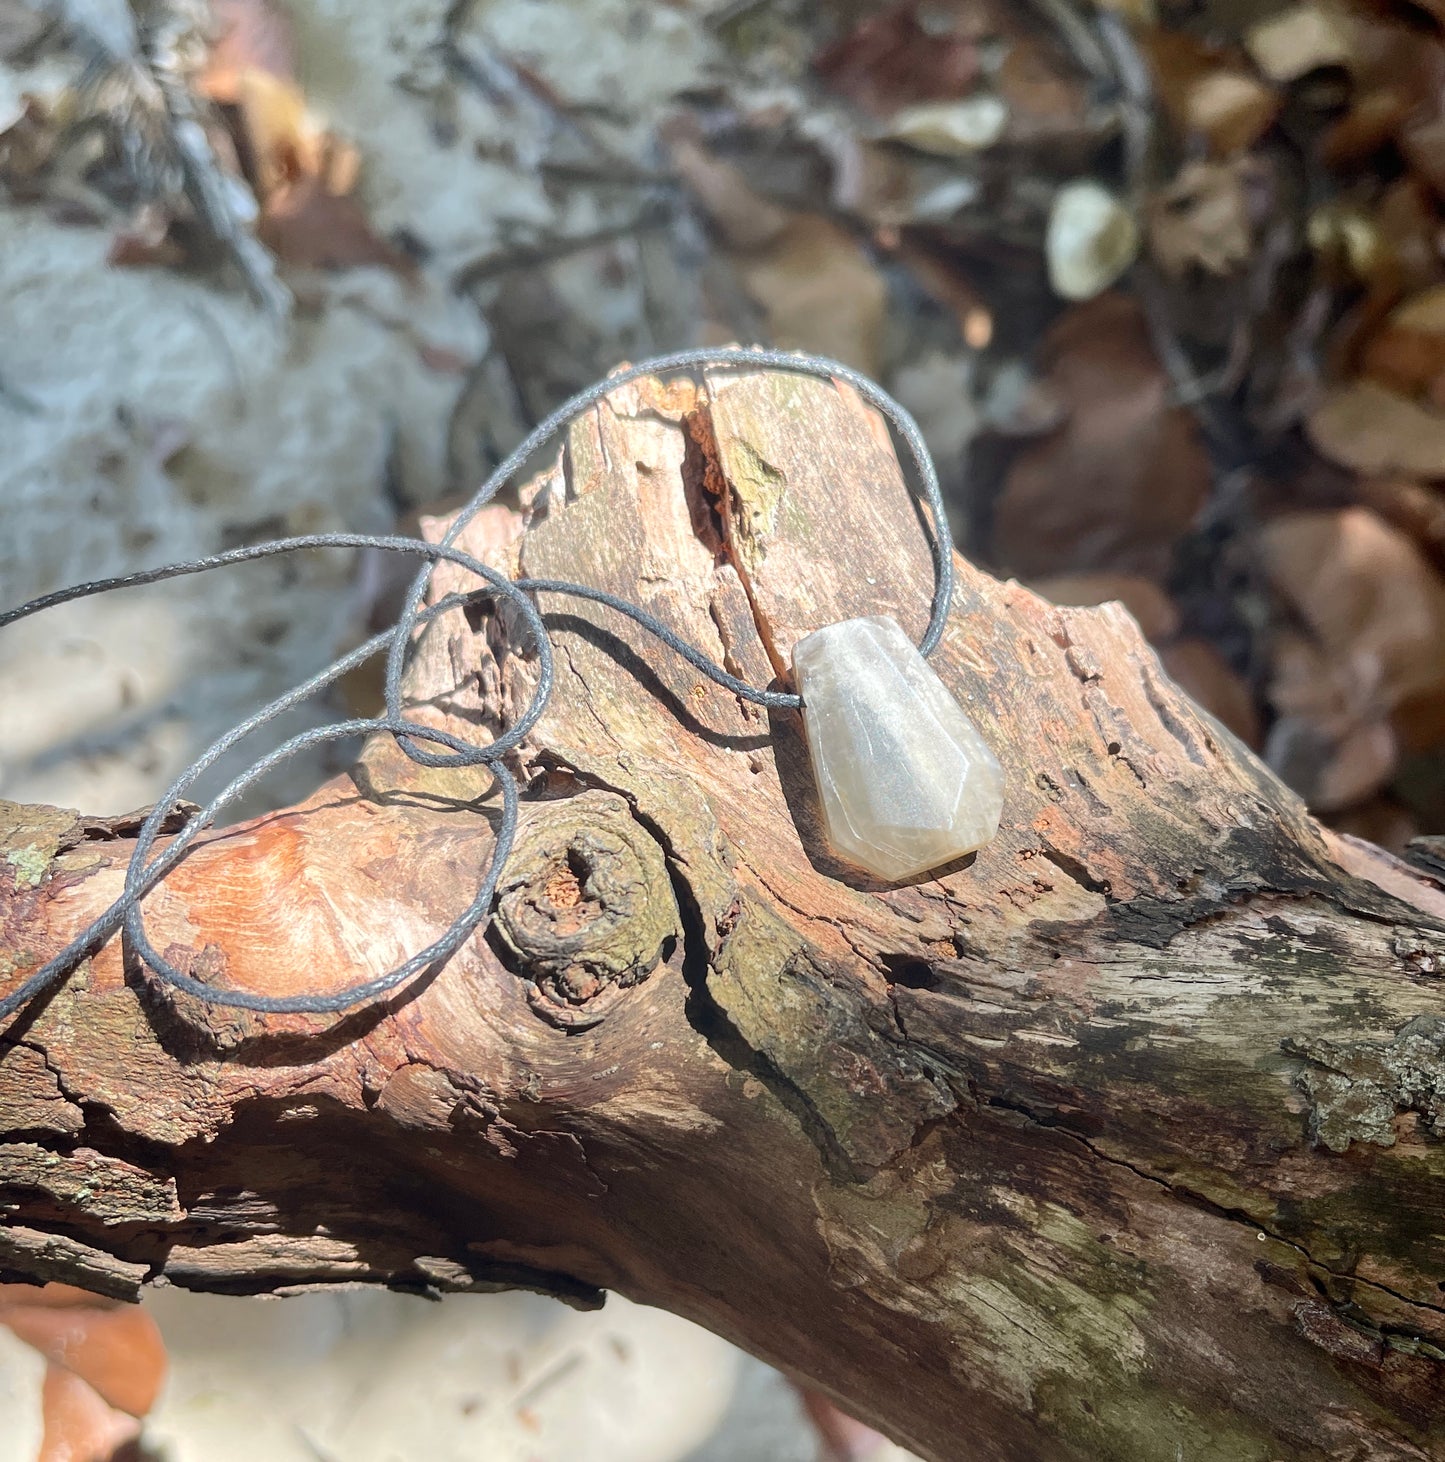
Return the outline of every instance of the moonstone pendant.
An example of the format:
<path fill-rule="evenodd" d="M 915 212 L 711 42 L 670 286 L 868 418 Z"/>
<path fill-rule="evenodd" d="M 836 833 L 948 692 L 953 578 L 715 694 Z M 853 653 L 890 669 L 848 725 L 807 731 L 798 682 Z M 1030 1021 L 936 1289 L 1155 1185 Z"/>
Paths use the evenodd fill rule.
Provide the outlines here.
<path fill-rule="evenodd" d="M 806 636 L 793 649 L 793 667 L 828 840 L 834 851 L 884 880 L 899 881 L 946 864 L 984 845 L 996 834 L 1002 810 L 1003 775 L 1001 766 L 973 723 L 893 618 L 879 616 L 834 623 Z"/>

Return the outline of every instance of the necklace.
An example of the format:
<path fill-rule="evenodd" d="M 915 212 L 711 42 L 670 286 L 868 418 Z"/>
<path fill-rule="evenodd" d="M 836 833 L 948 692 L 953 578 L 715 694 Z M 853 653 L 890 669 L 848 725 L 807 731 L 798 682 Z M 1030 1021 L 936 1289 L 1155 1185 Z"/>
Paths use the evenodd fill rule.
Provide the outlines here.
<path fill-rule="evenodd" d="M 899 882 L 942 867 L 983 846 L 996 832 L 1002 808 L 1003 772 L 991 749 L 925 658 L 943 637 L 953 586 L 952 544 L 936 472 L 918 427 L 904 407 L 867 377 L 827 358 L 765 349 L 688 350 L 643 362 L 598 382 L 551 413 L 498 465 L 436 545 L 404 537 L 336 533 L 293 537 L 59 590 L 0 614 L 1 627 L 70 600 L 281 554 L 316 548 L 368 548 L 422 558 L 399 621 L 232 728 L 185 769 L 151 810 L 137 834 L 121 897 L 0 1002 L 1 1021 L 50 988 L 122 928 L 136 954 L 161 982 L 211 1005 L 275 1012 L 336 1012 L 368 1003 L 446 962 L 486 920 L 515 835 L 519 809 L 518 781 L 505 762 L 543 715 L 554 683 L 553 648 L 535 596 L 551 592 L 600 603 L 626 615 L 711 680 L 760 707 L 801 711 L 828 840 L 838 854 L 886 882 Z M 890 617 L 876 616 L 826 626 L 799 639 L 793 653 L 794 692 L 757 688 L 735 677 L 638 606 L 589 586 L 548 579 L 511 579 L 455 546 L 464 528 L 513 476 L 581 412 L 632 379 L 699 367 L 778 369 L 845 381 L 882 414 L 897 433 L 918 475 L 918 493 L 928 508 L 935 581 L 929 627 L 916 647 Z M 318 745 L 376 733 L 389 733 L 410 759 L 427 767 L 485 766 L 501 790 L 502 815 L 487 870 L 473 900 L 438 939 L 383 975 L 330 993 L 272 996 L 208 986 L 169 963 L 148 941 L 140 904 L 228 804 L 283 761 Z M 540 673 L 531 701 L 516 722 L 485 746 L 404 718 L 401 707 L 406 654 L 416 628 L 456 609 L 500 597 L 516 608 L 536 650 Z M 168 816 L 200 777 L 239 742 L 385 649 L 385 714 L 342 721 L 298 734 L 252 764 L 188 819 L 161 853 L 154 850 Z M 461 565 L 485 587 L 422 607 L 434 568 L 441 560 Z"/>

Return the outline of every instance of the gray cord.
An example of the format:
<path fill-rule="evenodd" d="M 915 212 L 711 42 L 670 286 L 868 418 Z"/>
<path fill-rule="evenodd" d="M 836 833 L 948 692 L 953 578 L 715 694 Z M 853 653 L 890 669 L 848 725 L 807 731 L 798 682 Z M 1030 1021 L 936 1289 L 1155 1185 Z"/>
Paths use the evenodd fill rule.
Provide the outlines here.
<path fill-rule="evenodd" d="M 307 548 L 368 548 L 411 555 L 426 560 L 411 584 L 400 621 L 259 710 L 218 739 L 182 772 L 152 809 L 138 832 L 121 897 L 0 1002 L 1 1021 L 53 987 L 122 928 L 134 952 L 162 983 L 212 1005 L 271 1012 L 331 1013 L 363 1005 L 444 964 L 485 921 L 517 829 L 519 799 L 518 783 L 501 758 L 519 745 L 545 711 L 555 680 L 551 641 L 533 595 L 556 592 L 608 606 L 633 620 L 716 684 L 753 703 L 770 708 L 802 708 L 799 695 L 756 688 L 729 673 L 640 607 L 604 591 L 555 579 L 511 579 L 454 546 L 467 524 L 531 458 L 585 410 L 631 380 L 685 369 L 765 367 L 844 381 L 881 412 L 897 433 L 918 475 L 918 490 L 929 509 L 935 582 L 930 622 L 919 647 L 926 656 L 938 644 L 949 612 L 953 582 L 952 543 L 933 460 L 911 415 L 881 387 L 841 363 L 817 356 L 762 349 L 697 349 L 648 360 L 602 380 L 556 409 L 492 472 L 437 545 L 402 537 L 339 533 L 295 537 L 62 589 L 0 614 L 0 628 L 67 601 Z M 470 904 L 438 939 L 387 973 L 331 993 L 279 997 L 217 989 L 182 972 L 153 949 L 140 913 L 143 898 L 170 872 L 224 807 L 279 764 L 319 745 L 379 731 L 391 734 L 410 760 L 425 766 L 486 766 L 502 792 L 502 810 L 487 870 Z M 519 720 L 485 746 L 406 719 L 400 709 L 406 656 L 416 628 L 464 604 L 506 599 L 520 612 L 539 663 L 539 681 Z M 152 855 L 168 814 L 207 769 L 246 737 L 386 649 L 385 714 L 346 720 L 300 733 L 250 765 L 189 819 L 162 852 Z M 453 562 L 479 577 L 486 587 L 422 606 L 439 561 Z M 425 750 L 418 742 L 432 742 L 445 750 Z"/>

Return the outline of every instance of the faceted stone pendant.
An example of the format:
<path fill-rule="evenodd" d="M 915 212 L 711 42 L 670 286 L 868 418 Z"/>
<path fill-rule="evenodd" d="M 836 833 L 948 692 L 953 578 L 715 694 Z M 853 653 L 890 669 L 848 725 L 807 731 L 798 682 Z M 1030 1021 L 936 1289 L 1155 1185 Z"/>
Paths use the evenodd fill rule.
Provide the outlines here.
<path fill-rule="evenodd" d="M 896 882 L 941 866 L 987 843 L 996 833 L 1002 811 L 1003 773 L 999 762 L 970 719 L 895 620 L 880 615 L 831 624 L 799 640 L 793 652 L 794 683 L 804 702 L 803 717 L 829 843 L 837 853 L 883 879 Z"/>

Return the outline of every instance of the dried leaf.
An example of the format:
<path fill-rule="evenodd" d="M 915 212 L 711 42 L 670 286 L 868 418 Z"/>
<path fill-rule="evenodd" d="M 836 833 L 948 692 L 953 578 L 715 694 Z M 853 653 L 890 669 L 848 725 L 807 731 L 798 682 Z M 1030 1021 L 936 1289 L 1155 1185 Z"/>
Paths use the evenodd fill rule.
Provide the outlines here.
<path fill-rule="evenodd" d="M 215 39 L 199 82 L 200 90 L 219 103 L 239 103 L 243 76 L 258 72 L 275 78 L 292 79 L 295 75 L 295 42 L 290 17 L 267 0 L 211 0 Z"/>
<path fill-rule="evenodd" d="M 1379 475 L 1394 472 L 1426 478 L 1445 478 L 1445 412 L 1423 406 L 1370 380 L 1361 380 L 1333 389 L 1307 419 L 1307 432 L 1318 450 L 1336 462 L 1364 474 Z"/>
<path fill-rule="evenodd" d="M 1394 730 L 1388 722 L 1378 721 L 1354 727 L 1333 746 L 1329 757 L 1321 763 L 1316 784 L 1309 798 L 1312 808 L 1327 813 L 1354 806 L 1376 794 L 1393 776 L 1399 762 L 1399 745 Z"/>
<path fill-rule="evenodd" d="M 671 157 L 675 169 L 689 191 L 731 248 L 745 250 L 761 249 L 777 239 L 786 227 L 789 217 L 787 210 L 761 197 L 746 180 L 738 166 L 714 157 L 693 137 L 675 135 L 671 140 Z"/>
<path fill-rule="evenodd" d="M 980 72 L 979 43 L 993 32 L 993 22 L 986 6 L 974 0 L 949 0 L 925 6 L 921 0 L 905 0 L 884 12 L 865 19 L 849 34 L 817 56 L 814 67 L 836 91 L 876 117 L 889 118 L 903 105 L 962 98 L 974 83 Z"/>
<path fill-rule="evenodd" d="M 241 166 L 262 208 L 256 233 L 282 261 L 306 267 L 335 268 L 378 264 L 410 277 L 415 272 L 412 260 L 376 234 L 354 193 L 361 161 L 356 148 L 330 132 L 311 113 L 295 77 L 294 41 L 288 17 L 267 0 L 226 0 L 217 8 L 218 38 L 200 83 L 205 94 L 230 108 Z"/>
<path fill-rule="evenodd" d="M 1254 145 L 1273 123 L 1282 103 L 1278 91 L 1258 79 L 1243 63 L 1185 33 L 1158 29 L 1144 36 L 1140 44 L 1150 62 L 1160 102 L 1173 124 L 1185 139 L 1201 138 L 1215 158 L 1227 158 Z"/>
<path fill-rule="evenodd" d="M 797 214 L 766 250 L 738 257 L 735 262 L 745 290 L 766 314 L 769 338 L 781 348 L 801 349 L 832 356 L 872 375 L 879 374 L 887 289 L 883 277 L 855 236 L 831 220 L 816 214 Z"/>
<path fill-rule="evenodd" d="M 78 1308 L 105 1311 L 114 1309 L 124 1302 L 106 1298 L 77 1287 L 58 1282 L 52 1282 L 41 1285 L 18 1283 L 0 1284 L 0 1312 L 15 1307 L 30 1307 L 44 1309 Z M 7 1323 L 3 1318 L 0 1323 Z"/>
<path fill-rule="evenodd" d="M 1429 335 L 1445 340 L 1445 286 L 1438 286 L 1432 289 L 1425 290 L 1405 301 L 1392 312 L 1390 324 L 1400 329 Z"/>
<path fill-rule="evenodd" d="M 13 99 L 20 112 L 0 126 L 0 178 L 14 201 L 27 201 L 40 196 L 40 183 L 58 151 L 64 130 L 61 122 L 40 101 L 17 91 Z"/>
<path fill-rule="evenodd" d="M 1365 478 L 1358 484 L 1359 501 L 1415 541 L 1437 566 L 1445 567 L 1445 496 L 1408 479 L 1389 477 L 1385 478 Z"/>
<path fill-rule="evenodd" d="M 63 1367 L 82 1379 L 107 1405 L 137 1417 L 146 1415 L 156 1400 L 166 1370 L 165 1349 L 158 1330 L 148 1312 L 138 1307 L 71 1303 L 39 1304 L 20 1302 L 8 1296 L 0 1309 L 0 1322 L 57 1366 Z"/>
<path fill-rule="evenodd" d="M 723 237 L 738 283 L 763 314 L 768 338 L 777 345 L 831 355 L 871 374 L 878 374 L 887 294 L 885 280 L 861 242 L 842 226 L 819 214 L 786 211 L 758 196 L 734 165 L 716 159 L 690 137 L 673 140 L 672 151 L 678 171 Z M 735 333 L 726 325 L 720 327 L 721 341 Z"/>
<path fill-rule="evenodd" d="M 116 267 L 180 266 L 186 259 L 185 249 L 171 236 L 169 215 L 155 205 L 146 205 L 136 212 L 128 227 L 121 229 L 113 236 L 106 255 L 107 264 Z"/>
<path fill-rule="evenodd" d="M 1408 123 L 1400 129 L 1397 139 L 1402 152 L 1411 168 L 1428 182 L 1438 197 L 1445 199 L 1445 93 L 1437 93 L 1434 114 L 1421 115 L 1418 111 L 1411 114 Z"/>
<path fill-rule="evenodd" d="M 1334 7 L 1306 0 L 1251 26 L 1245 34 L 1245 46 L 1262 72 L 1277 83 L 1293 81 L 1321 67 L 1344 64 L 1351 56 L 1351 38 L 1349 30 Z"/>
<path fill-rule="evenodd" d="M 1327 166 L 1340 170 L 1361 164 L 1399 132 L 1410 111 L 1410 102 L 1395 90 L 1379 90 L 1357 97 L 1350 110 L 1326 131 L 1320 142 L 1320 157 Z"/>
<path fill-rule="evenodd" d="M 299 266 L 332 269 L 375 264 L 408 276 L 415 272 L 411 259 L 375 233 L 359 201 L 351 196 L 338 196 L 329 192 L 320 178 L 308 177 L 279 189 L 268 199 L 258 230 L 259 237 L 281 259 Z"/>
<path fill-rule="evenodd" d="M 1445 691 L 1445 585 L 1413 542 L 1367 509 L 1356 507 L 1338 511 L 1289 513 L 1263 526 L 1256 541 L 1262 565 L 1271 582 L 1309 627 L 1329 666 L 1355 680 L 1357 712 L 1387 713 L 1410 698 Z"/>
<path fill-rule="evenodd" d="M 417 345 L 417 354 L 421 364 L 430 370 L 442 375 L 463 375 L 475 363 L 451 348 L 422 341 Z"/>
<path fill-rule="evenodd" d="M 1414 295 L 1396 308 L 1366 344 L 1362 362 L 1362 372 L 1383 384 L 1407 396 L 1422 398 L 1426 404 L 1445 411 L 1445 286 L 1437 286 Z"/>
<path fill-rule="evenodd" d="M 1376 694 L 1377 668 L 1368 658 L 1336 659 L 1327 643 L 1292 631 L 1283 631 L 1275 637 L 1269 697 L 1277 713 L 1264 744 L 1264 757 L 1268 764 L 1318 811 L 1332 811 L 1356 805 L 1374 795 L 1393 776 L 1398 760 L 1398 741 Z"/>
<path fill-rule="evenodd" d="M 1124 604 L 1147 639 L 1157 642 L 1172 638 L 1178 631 L 1180 622 L 1178 609 L 1162 588 L 1148 579 L 1128 574 L 1076 574 L 1056 576 L 1034 582 L 1030 587 L 1055 604 L 1073 606 L 1095 606 L 1116 600 Z"/>
<path fill-rule="evenodd" d="M 1252 251 L 1251 227 L 1243 180 L 1252 166 L 1248 158 L 1225 164 L 1200 162 L 1186 164 L 1172 184 L 1154 198 L 1149 214 L 1149 238 L 1152 255 L 1165 271 L 1177 277 L 1196 267 L 1212 275 L 1226 276 L 1249 261 Z"/>
<path fill-rule="evenodd" d="M 77 1376 L 62 1367 L 53 1365 L 47 1370 L 42 1392 L 43 1438 L 37 1462 L 110 1462 L 119 1450 L 135 1441 L 140 1431 L 139 1423 L 134 1418 L 111 1407 Z"/>
<path fill-rule="evenodd" d="M 1161 661 L 1169 676 L 1198 704 L 1208 711 L 1245 744 L 1257 749 L 1260 744 L 1260 721 L 1254 698 L 1245 682 L 1232 668 L 1213 644 L 1198 638 L 1185 638 L 1163 647 L 1159 652 Z"/>
<path fill-rule="evenodd" d="M 304 97 L 294 82 L 255 70 L 246 70 L 237 77 L 237 102 L 245 145 L 243 154 L 254 190 L 263 207 L 277 189 L 304 178 L 318 176 L 322 170 L 327 139 L 324 129 L 310 117 Z"/>
<path fill-rule="evenodd" d="M 1067 412 L 1061 428 L 1025 449 L 1012 462 L 995 515 L 995 552 L 1002 564 L 1028 578 L 1103 569 L 1159 579 L 1165 575 L 1176 539 L 1187 528 L 1209 491 L 1212 471 L 1190 412 L 1172 405 L 1170 384 L 1154 353 L 1138 303 L 1112 293 L 1066 312 L 1050 333 L 1040 354 L 1044 386 Z"/>
<path fill-rule="evenodd" d="M 1126 20 L 1141 26 L 1151 26 L 1158 23 L 1158 11 L 1156 0 L 1096 0 L 1099 8 L 1116 14 Z"/>
<path fill-rule="evenodd" d="M 1088 91 L 1060 52 L 1032 35 L 1019 35 L 1012 40 L 993 81 L 1009 112 L 1008 138 L 1013 142 L 1034 143 L 1054 138 L 1075 140 L 1085 128 L 1089 111 Z"/>

